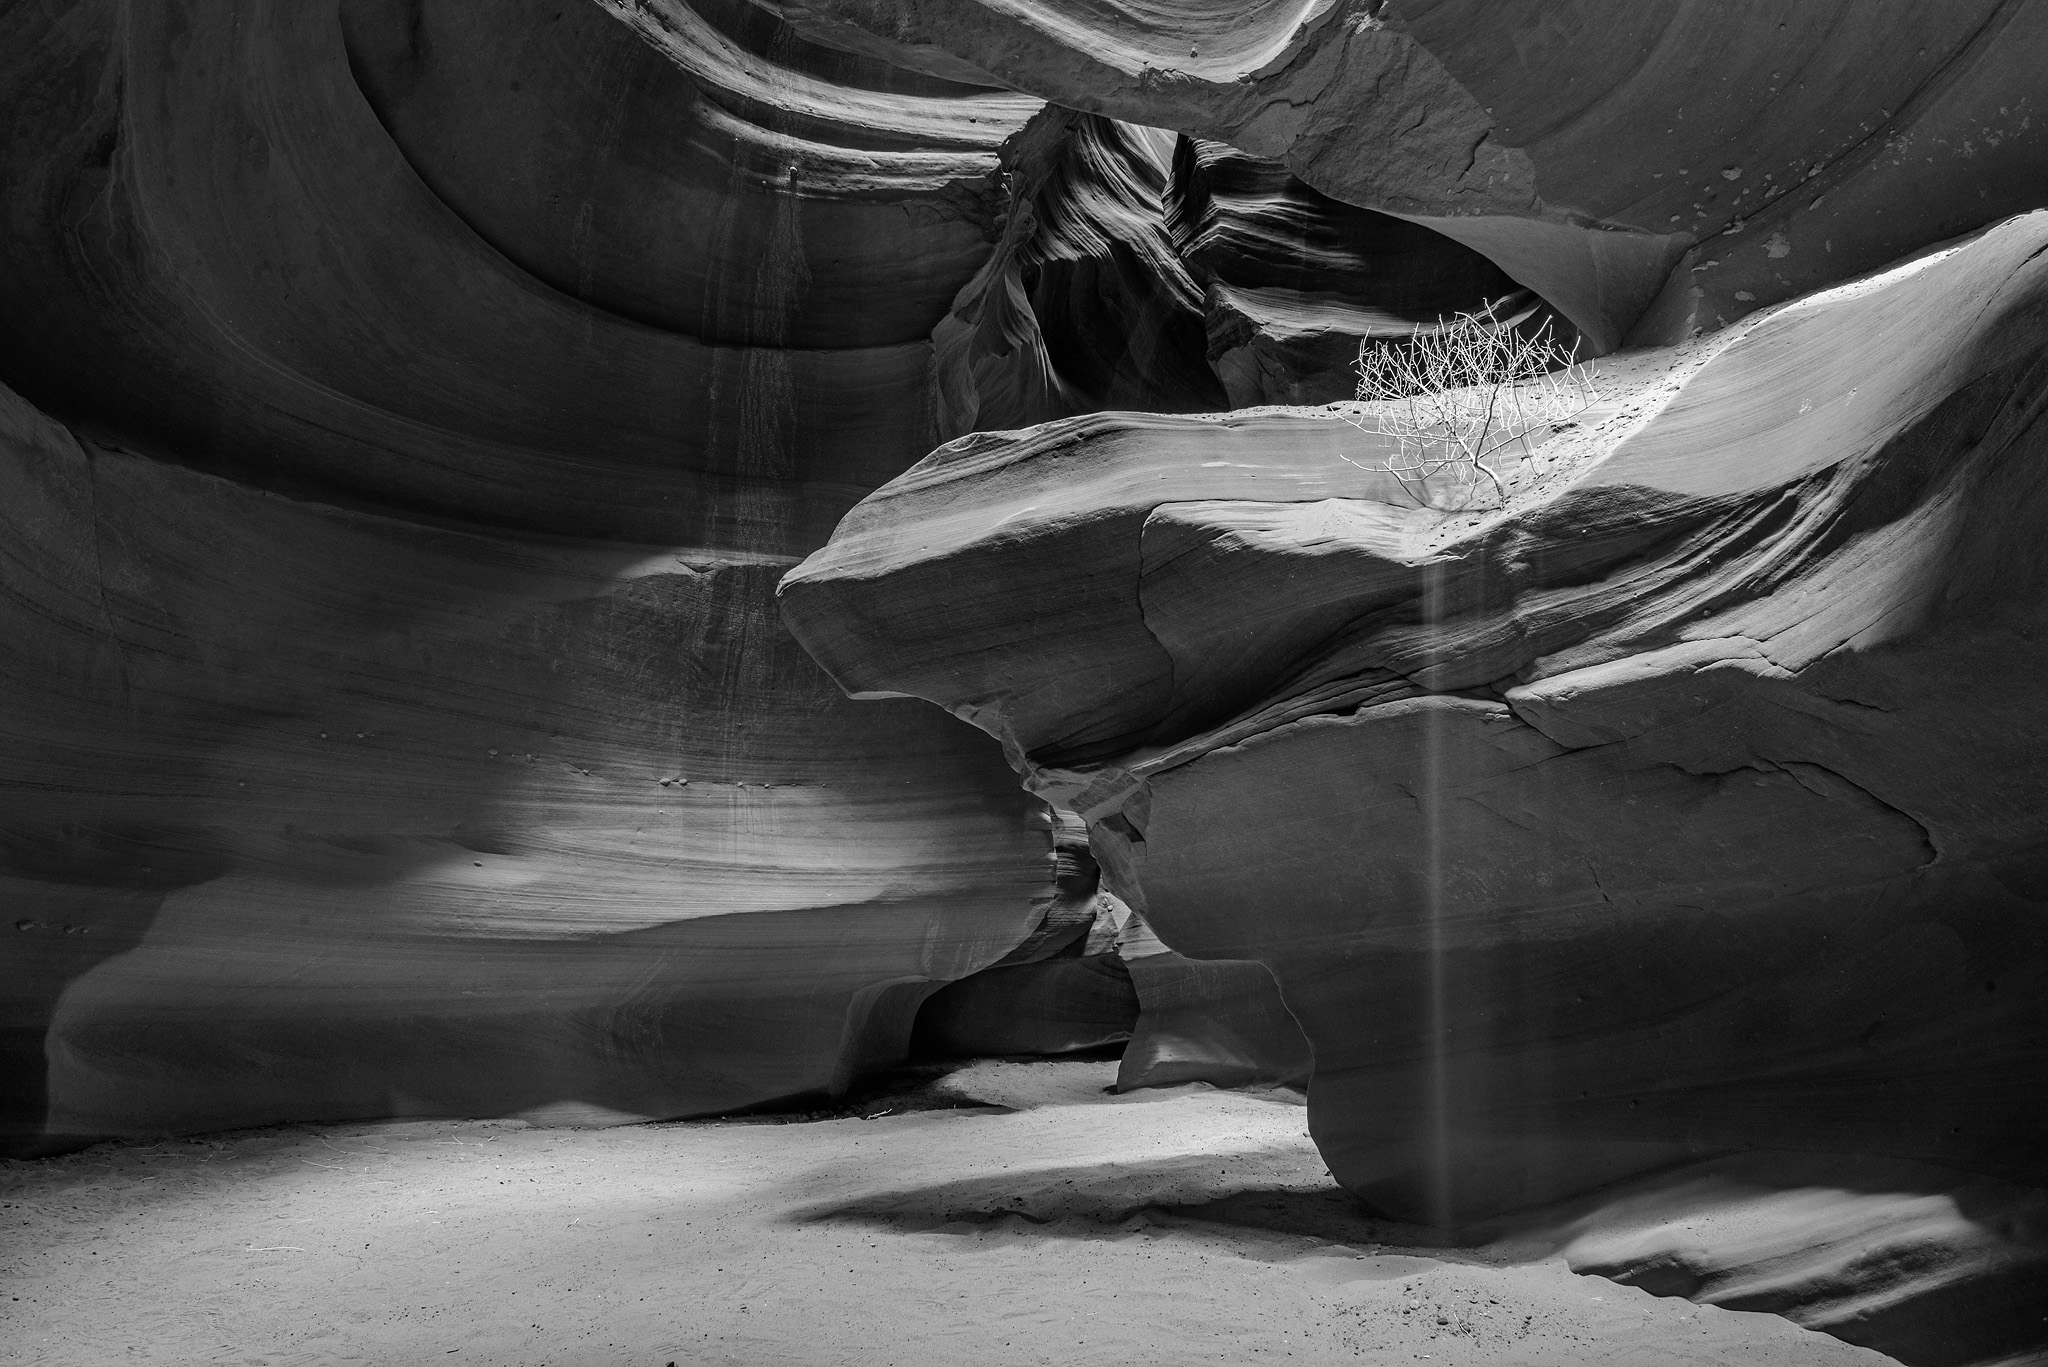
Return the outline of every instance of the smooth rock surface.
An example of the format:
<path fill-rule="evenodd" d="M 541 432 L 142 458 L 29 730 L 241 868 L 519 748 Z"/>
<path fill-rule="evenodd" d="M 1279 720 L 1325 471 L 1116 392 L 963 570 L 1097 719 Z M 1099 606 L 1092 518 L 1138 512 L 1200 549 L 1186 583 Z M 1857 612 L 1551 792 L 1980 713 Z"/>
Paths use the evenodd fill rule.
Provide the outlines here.
<path fill-rule="evenodd" d="M 1015 790 L 993 747 L 934 713 L 844 701 L 763 610 L 781 562 L 706 549 L 519 538 L 410 523 L 288 499 L 90 443 L 0 394 L 0 531 L 18 570 L 1 605 L 7 638 L 4 981 L 13 1143 L 231 1127 L 311 1116 L 530 1114 L 562 1106 L 623 1119 L 714 1111 L 844 1087 L 861 1068 L 901 1056 L 921 994 L 997 959 L 1024 937 L 1054 889 L 1045 809 Z"/>
<path fill-rule="evenodd" d="M 707 0 L 663 55 L 592 4 L 131 5 L 79 0 L 0 14 L 0 178 L 9 186 L 0 230 L 0 560 L 0 864 L 6 1144 L 17 1149 L 295 1119 L 428 1115 L 635 1119 L 719 1111 L 836 1090 L 903 1053 L 920 997 L 1015 950 L 1059 901 L 1049 812 L 1015 791 L 993 745 L 915 707 L 848 704 L 778 625 L 771 586 L 858 497 L 934 444 L 930 331 L 993 248 L 998 148 L 1041 103 L 815 47 L 750 5 Z"/>
<path fill-rule="evenodd" d="M 702 16 L 662 59 L 593 7 L 425 4 L 412 11 L 364 4 L 251 9 L 223 0 L 133 14 L 109 0 L 10 11 L 0 77 L 17 102 L 0 150 L 11 192 L 0 246 L 1 362 L 10 385 L 44 409 L 155 441 L 153 453 L 300 495 L 549 533 L 790 554 L 818 545 L 848 502 L 930 448 L 927 330 L 987 249 L 996 148 L 1039 104 L 988 90 L 894 93 L 811 76 L 805 64 L 844 58 L 785 43 L 784 62 L 756 56 Z M 849 233 L 887 268 L 828 270 Z"/>
<path fill-rule="evenodd" d="M 1264 965 L 1254 960 L 1198 960 L 1164 952 L 1130 957 L 1127 963 L 1140 1006 L 1130 1041 L 1119 1060 L 1118 1088 L 1167 1087 L 1198 1081 L 1218 1086 L 1306 1086 L 1314 1070 L 1311 1050 Z"/>
<path fill-rule="evenodd" d="M 1056 1055 L 1116 1046 L 1129 1039 L 1140 1017 L 1140 999 L 1124 961 L 1113 953 L 1058 958 L 991 968 L 941 988 L 921 1004 L 911 1042 L 913 1055 L 950 1056 Z"/>

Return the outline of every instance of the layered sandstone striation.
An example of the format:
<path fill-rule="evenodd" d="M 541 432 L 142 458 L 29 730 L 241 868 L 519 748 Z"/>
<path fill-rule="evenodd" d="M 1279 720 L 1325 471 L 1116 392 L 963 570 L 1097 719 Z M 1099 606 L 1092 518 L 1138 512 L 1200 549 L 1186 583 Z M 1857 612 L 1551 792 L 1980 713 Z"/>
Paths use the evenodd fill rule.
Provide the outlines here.
<path fill-rule="evenodd" d="M 1434 328 L 1442 319 L 1489 310 L 1505 324 L 1548 333 L 1562 350 L 1577 344 L 1576 329 L 1487 258 L 1430 229 L 1321 195 L 1279 165 L 1207 139 L 1181 138 L 1176 151 L 1169 224 L 1176 247 L 1204 292 L 1209 361 L 1236 408 L 1269 404 L 1317 404 L 1353 398 L 1358 378 L 1355 365 L 1361 343 L 1399 344 L 1418 328 Z"/>
<path fill-rule="evenodd" d="M 1174 138 L 1172 134 L 1048 106 L 1003 146 L 1000 156 L 1005 193 L 1000 240 L 978 273 L 965 285 L 933 332 L 933 376 L 940 432 L 949 439 L 970 431 L 1011 428 L 1108 407 L 1183 412 L 1226 408 L 1224 391 L 1206 360 L 1201 294 L 1166 227 Z"/>
<path fill-rule="evenodd" d="M 1692 1 L 1361 0 L 1134 9 L 968 0 L 350 0 L 307 6 L 69 0 L 0 14 L 0 177 L 0 705 L 0 1006 L 10 1148 L 298 1119 L 437 1114 L 598 1121 L 708 1113 L 836 1092 L 906 1052 L 1052 1052 L 1126 1043 L 1116 1086 L 1312 1083 L 1311 1127 L 1332 1172 L 1384 1214 L 1478 1231 L 1619 1180 L 1615 1201 L 1543 1227 L 1575 1265 L 1696 1298 L 1769 1309 L 1932 1363 L 2030 1352 L 2042 1165 L 2048 756 L 2036 718 L 2048 281 L 2048 128 L 2034 102 L 2048 3 L 2018 0 L 1740 13 Z M 1478 307 L 1592 357 L 1593 407 L 1530 432 L 1492 501 L 1451 479 L 1401 479 L 1379 412 L 1347 403 L 1357 348 Z M 1824 1169 L 1873 1199 L 1798 1198 Z M 1943 1358 L 1942 1314 L 1982 1331 Z"/>
<path fill-rule="evenodd" d="M 18 1084 L 47 1059 L 47 1095 L 17 1102 L 23 1140 L 240 1126 L 331 1115 L 508 1114 L 608 1120 L 697 1113 L 843 1087 L 858 1069 L 901 1056 L 921 994 L 1008 952 L 1051 889 L 1044 821 L 993 755 L 940 716 L 840 700 L 762 609 L 783 562 L 669 546 L 551 541 L 427 526 L 291 500 L 89 442 L 12 401 L 5 441 L 6 528 L 20 568 L 7 601 L 9 1001 Z"/>
<path fill-rule="evenodd" d="M 1559 11 L 1498 0 L 1280 0 L 1248 6 L 1181 1 L 1134 10 L 1058 0 L 757 0 L 818 40 L 955 73 L 974 72 L 1074 108 L 1213 138 L 1286 165 L 1311 186 L 1347 203 L 1399 214 L 1475 248 L 1569 317 L 1598 349 L 1677 340 L 2038 204 L 2048 150 L 2033 74 L 2048 36 L 2048 6 L 2036 0 L 1975 0 L 1932 7 L 1902 0 L 1750 11 L 1687 0 L 1594 0 Z M 630 19 L 650 27 L 680 0 L 605 0 Z"/>
<path fill-rule="evenodd" d="M 348 4 L 244 12 L 225 2 L 129 18 L 118 4 L 81 1 L 10 15 L 5 79 L 19 110 L 3 150 L 9 181 L 1 364 L 21 393 L 59 415 L 148 435 L 179 461 L 286 492 L 471 523 L 584 536 L 789 553 L 820 541 L 849 500 L 929 447 L 928 333 L 990 247 L 997 148 L 1039 105 L 1015 94 L 944 86 L 809 48 L 739 1 L 707 6 L 664 56 L 591 5 Z"/>
<path fill-rule="evenodd" d="M 10 185 L 4 252 L 10 657 L 4 832 L 15 944 L 7 998 L 10 1144 L 344 1115 L 513 1113 L 622 1118 L 715 1111 L 834 1089 L 906 1048 L 921 997 L 987 965 L 1028 963 L 1076 950 L 1093 923 L 1094 867 L 1045 805 L 1015 790 L 993 746 L 913 706 L 854 707 L 783 633 L 769 590 L 856 499 L 955 433 L 1104 408 L 1220 409 L 1228 400 L 1207 358 L 1203 299 L 1167 226 L 1176 134 L 1063 110 L 978 80 L 814 43 L 740 0 L 666 11 L 655 43 L 594 5 L 383 3 L 248 12 L 227 3 L 142 15 L 90 0 L 8 18 L 4 82 L 22 110 L 0 148 Z"/>
<path fill-rule="evenodd" d="M 934 444 L 930 332 L 993 247 L 998 147 L 1040 104 L 813 47 L 748 5 L 707 2 L 665 54 L 589 3 L 135 7 L 85 0 L 0 17 L 0 86 L 9 92 L 0 283 L 0 634 L 6 635 L 0 805 L 8 1144 L 20 1150 L 120 1135 L 348 1116 L 510 1114 L 592 1120 L 705 1113 L 831 1090 L 905 1050 L 920 997 L 1013 951 L 1058 900 L 1050 813 L 1016 788 L 994 745 L 925 708 L 849 703 L 781 629 L 771 587 L 852 502 Z"/>

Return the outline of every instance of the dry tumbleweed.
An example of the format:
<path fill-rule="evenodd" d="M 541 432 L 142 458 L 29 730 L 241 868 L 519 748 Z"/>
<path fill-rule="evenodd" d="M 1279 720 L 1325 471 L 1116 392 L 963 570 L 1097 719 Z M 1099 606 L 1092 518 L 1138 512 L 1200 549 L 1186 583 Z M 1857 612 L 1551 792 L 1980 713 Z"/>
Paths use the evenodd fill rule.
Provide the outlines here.
<path fill-rule="evenodd" d="M 1574 364 L 1579 346 L 1563 347 L 1547 323 L 1531 331 L 1499 316 L 1493 303 L 1432 326 L 1418 324 L 1406 339 L 1360 341 L 1356 399 L 1375 405 L 1370 411 L 1345 415 L 1355 426 L 1395 438 L 1396 450 L 1378 465 L 1342 457 L 1359 468 L 1392 473 L 1427 505 L 1431 500 L 1426 481 L 1447 469 L 1461 485 L 1449 494 L 1458 509 L 1477 507 L 1483 480 L 1491 489 L 1494 507 L 1505 503 L 1508 487 L 1496 465 L 1512 450 L 1526 459 L 1549 434 L 1568 424 L 1597 398 L 1590 367 Z"/>

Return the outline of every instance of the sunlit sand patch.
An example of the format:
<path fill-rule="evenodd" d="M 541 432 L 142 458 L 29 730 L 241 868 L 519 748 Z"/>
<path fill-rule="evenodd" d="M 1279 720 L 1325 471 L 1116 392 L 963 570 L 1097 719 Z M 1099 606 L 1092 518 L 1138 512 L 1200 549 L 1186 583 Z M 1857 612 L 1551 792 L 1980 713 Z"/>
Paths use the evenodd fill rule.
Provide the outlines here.
<path fill-rule="evenodd" d="M 777 1364 L 1140 1363 L 1728 1364 L 1814 1367 L 1890 1361 L 1771 1316 L 1712 1309 L 1575 1274 L 1543 1246 L 1432 1247 L 1431 1232 L 1374 1221 L 1332 1185 L 1309 1139 L 1298 1093 L 1180 1088 L 1113 1096 L 1114 1060 L 977 1064 L 836 1118 L 777 1124 L 777 1118 L 551 1130 L 516 1121 L 341 1124 L 122 1146 L 7 1166 L 3 1216 L 12 1231 L 4 1361 L 71 1367 L 126 1361 L 263 1364 Z"/>

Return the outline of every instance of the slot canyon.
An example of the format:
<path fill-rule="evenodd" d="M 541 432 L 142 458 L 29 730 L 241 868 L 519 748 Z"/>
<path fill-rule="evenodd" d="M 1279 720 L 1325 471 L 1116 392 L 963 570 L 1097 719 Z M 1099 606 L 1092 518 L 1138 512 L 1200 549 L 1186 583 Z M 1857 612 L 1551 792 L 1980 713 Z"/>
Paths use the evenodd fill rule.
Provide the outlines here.
<path fill-rule="evenodd" d="M 0 0 L 0 1156 L 0 1363 L 623 1364 L 1241 1363 L 2048 1366 L 2048 708 L 2048 295 L 2048 0 L 1243 0 L 161 0 Z"/>

